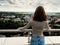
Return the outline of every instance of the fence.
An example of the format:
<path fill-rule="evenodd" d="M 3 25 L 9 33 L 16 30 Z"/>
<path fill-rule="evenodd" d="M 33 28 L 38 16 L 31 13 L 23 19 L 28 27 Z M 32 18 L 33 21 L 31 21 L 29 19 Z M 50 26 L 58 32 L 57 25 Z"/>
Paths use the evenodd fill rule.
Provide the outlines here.
<path fill-rule="evenodd" d="M 9 33 L 14 32 L 12 33 L 17 32 L 17 33 L 20 32 L 28 32 L 28 41 L 29 43 L 30 37 L 30 33 L 29 32 L 33 31 L 31 30 L 33 29 L 27 29 L 23 30 L 11 29 L 0 29 L 0 33 Z M 50 32 L 48 33 L 52 32 L 56 32 L 56 31 L 60 32 L 60 29 L 51 29 L 47 30 L 44 30 L 44 32 Z"/>

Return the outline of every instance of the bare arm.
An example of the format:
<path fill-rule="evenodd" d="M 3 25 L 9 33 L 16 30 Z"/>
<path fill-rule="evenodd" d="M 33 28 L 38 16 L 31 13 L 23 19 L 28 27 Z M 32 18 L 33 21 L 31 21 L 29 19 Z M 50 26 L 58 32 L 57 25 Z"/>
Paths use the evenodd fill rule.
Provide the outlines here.
<path fill-rule="evenodd" d="M 48 30 L 49 35 L 51 35 L 51 32 L 49 32 L 49 29 L 51 29 L 49 26 L 48 22 L 46 21 L 45 25 L 47 32 Z"/>
<path fill-rule="evenodd" d="M 49 26 L 48 22 L 46 20 L 45 24 L 45 28 L 48 30 L 51 29 Z"/>
<path fill-rule="evenodd" d="M 31 20 L 30 22 L 23 27 L 20 27 L 17 29 L 21 30 L 29 28 L 32 24 Z"/>

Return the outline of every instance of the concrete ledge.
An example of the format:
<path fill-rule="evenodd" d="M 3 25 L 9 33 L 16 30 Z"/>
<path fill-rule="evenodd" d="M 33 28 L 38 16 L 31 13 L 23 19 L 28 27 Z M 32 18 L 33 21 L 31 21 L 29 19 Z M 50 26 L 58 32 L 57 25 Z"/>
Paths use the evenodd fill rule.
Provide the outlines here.
<path fill-rule="evenodd" d="M 0 45 L 29 45 L 28 41 L 28 37 L 3 37 L 5 38 L 0 38 Z M 46 37 L 45 38 L 45 45 L 60 45 L 60 36 L 48 36 Z"/>
<path fill-rule="evenodd" d="M 0 45 L 4 45 L 6 38 L 0 38 Z"/>
<path fill-rule="evenodd" d="M 50 39 L 53 44 L 54 45 L 60 45 L 60 36 L 50 36 L 46 38 Z"/>

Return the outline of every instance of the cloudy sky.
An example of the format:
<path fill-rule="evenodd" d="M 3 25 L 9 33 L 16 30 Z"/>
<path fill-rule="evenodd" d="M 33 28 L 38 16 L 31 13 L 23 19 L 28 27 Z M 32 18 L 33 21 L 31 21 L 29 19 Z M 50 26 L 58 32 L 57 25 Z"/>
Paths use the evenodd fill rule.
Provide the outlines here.
<path fill-rule="evenodd" d="M 45 9 L 46 12 L 60 12 L 60 0 L 0 0 L 0 11 L 34 11 L 36 7 L 42 5 Z"/>

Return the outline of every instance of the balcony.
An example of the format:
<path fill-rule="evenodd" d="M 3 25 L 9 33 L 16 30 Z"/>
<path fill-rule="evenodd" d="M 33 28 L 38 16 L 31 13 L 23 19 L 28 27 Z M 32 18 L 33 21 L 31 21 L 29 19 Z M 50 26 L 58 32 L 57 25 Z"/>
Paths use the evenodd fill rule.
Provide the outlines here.
<path fill-rule="evenodd" d="M 18 36 L 20 37 L 0 37 L 0 45 L 29 45 L 30 43 L 31 36 L 28 36 L 31 34 L 27 34 L 29 35 L 26 37 Z M 45 45 L 60 45 L 60 36 L 45 36 Z M 31 29 L 27 29 L 20 31 L 22 30 L 11 29 L 7 29 L 1 30 L 0 28 L 0 33 L 5 33 L 9 32 L 7 33 L 14 32 L 12 33 L 17 32 L 28 32 L 33 31 Z M 51 32 L 56 31 L 54 32 L 59 31 L 60 31 L 60 29 L 51 29 L 47 32 Z M 45 32 L 47 31 L 46 29 Z"/>

